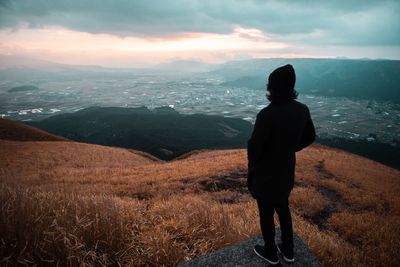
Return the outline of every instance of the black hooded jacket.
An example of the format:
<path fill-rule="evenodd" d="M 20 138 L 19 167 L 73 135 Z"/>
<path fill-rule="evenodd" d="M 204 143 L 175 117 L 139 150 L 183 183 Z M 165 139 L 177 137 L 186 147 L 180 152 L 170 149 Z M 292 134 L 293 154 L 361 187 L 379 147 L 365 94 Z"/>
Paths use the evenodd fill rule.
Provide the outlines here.
<path fill-rule="evenodd" d="M 295 100 L 291 100 L 284 102 L 272 102 L 258 113 L 252 135 L 248 142 L 248 187 L 253 197 L 259 200 L 265 200 L 278 201 L 287 199 L 294 185 L 294 176 L 296 160 L 295 153 L 301 150 L 312 143 L 315 139 L 315 129 L 307 106 Z"/>

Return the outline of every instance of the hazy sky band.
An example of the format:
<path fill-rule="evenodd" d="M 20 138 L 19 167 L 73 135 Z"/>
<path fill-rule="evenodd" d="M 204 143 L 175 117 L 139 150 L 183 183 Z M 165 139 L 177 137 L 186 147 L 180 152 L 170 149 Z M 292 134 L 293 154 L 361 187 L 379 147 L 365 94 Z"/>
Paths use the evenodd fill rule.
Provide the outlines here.
<path fill-rule="evenodd" d="M 112 61 L 112 54 L 134 53 L 142 51 L 146 46 L 156 50 L 155 56 L 153 60 L 161 61 L 182 56 L 197 59 L 204 57 L 206 61 L 221 61 L 238 58 L 266 56 L 300 56 L 331 57 L 335 56 L 385 58 L 400 59 L 400 1 L 348 1 L 301 1 L 213 0 L 175 0 L 171 1 L 117 0 L 70 0 L 66 1 L 44 0 L 0 0 L 0 53 L 5 54 L 18 54 L 32 56 L 42 53 L 45 58 L 56 59 L 63 50 L 74 53 L 74 38 L 81 33 L 87 33 L 86 39 L 88 46 L 97 46 L 96 53 L 107 50 Z M 64 31 L 64 45 L 58 51 L 50 40 L 55 31 Z M 46 45 L 40 47 L 39 39 L 48 39 Z M 186 47 L 192 47 L 194 51 L 200 52 L 198 56 Z M 209 53 L 215 44 L 214 57 Z M 19 32 L 30 36 L 24 39 Z M 71 49 L 66 48 L 66 43 L 71 44 Z M 164 52 L 164 57 L 156 55 Z"/>

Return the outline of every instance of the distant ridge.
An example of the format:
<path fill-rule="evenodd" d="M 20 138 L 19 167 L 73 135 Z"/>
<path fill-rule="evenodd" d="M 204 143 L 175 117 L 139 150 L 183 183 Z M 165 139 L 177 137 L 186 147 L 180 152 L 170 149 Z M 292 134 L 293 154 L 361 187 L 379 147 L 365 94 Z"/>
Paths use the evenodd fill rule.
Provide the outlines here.
<path fill-rule="evenodd" d="M 181 114 L 169 107 L 161 107 L 151 110 L 145 107 L 133 108 L 107 107 L 90 107 L 74 113 L 67 113 L 53 116 L 41 121 L 32 121 L 28 124 L 54 134 L 63 136 L 69 139 L 81 142 L 128 148 L 146 152 L 164 160 L 170 160 L 193 150 L 204 149 L 244 148 L 252 130 L 252 123 L 239 119 L 213 115 L 195 114 L 189 115 Z"/>
<path fill-rule="evenodd" d="M 385 101 L 390 101 L 396 103 L 400 103 L 400 91 L 398 87 L 400 83 L 400 60 L 339 59 L 305 58 L 297 58 L 293 59 L 281 58 L 270 58 L 268 59 L 255 59 L 239 61 L 233 61 L 222 64 L 219 68 L 211 72 L 222 76 L 226 80 L 221 84 L 225 86 L 244 87 L 260 90 L 265 90 L 267 75 L 278 67 L 287 64 L 292 64 L 296 71 L 296 89 L 301 94 L 311 94 L 324 96 L 343 97 L 347 97 L 370 100 Z"/>
<path fill-rule="evenodd" d="M 200 61 L 190 60 L 174 60 L 176 61 L 165 62 L 154 66 L 153 69 L 166 71 L 169 72 L 189 72 L 187 73 L 194 72 L 204 72 L 214 70 L 217 66 L 217 65 L 205 63 Z"/>
<path fill-rule="evenodd" d="M 0 119 L 0 139 L 8 140 L 21 141 L 70 141 L 63 137 L 51 134 L 42 130 L 30 126 L 23 123 L 5 119 Z"/>

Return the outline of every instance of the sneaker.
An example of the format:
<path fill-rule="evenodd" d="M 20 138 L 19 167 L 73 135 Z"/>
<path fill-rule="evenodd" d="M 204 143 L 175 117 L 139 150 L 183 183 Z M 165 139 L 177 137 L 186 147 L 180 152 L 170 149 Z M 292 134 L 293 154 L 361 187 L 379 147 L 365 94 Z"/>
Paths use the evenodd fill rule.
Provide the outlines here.
<path fill-rule="evenodd" d="M 264 246 L 259 245 L 255 245 L 254 247 L 254 251 L 256 254 L 258 256 L 272 265 L 277 265 L 279 262 L 279 258 L 278 258 L 276 253 L 272 253 L 267 251 Z"/>
<path fill-rule="evenodd" d="M 281 245 L 283 244 L 278 244 L 277 247 L 278 252 L 280 253 L 285 261 L 290 263 L 294 262 L 293 250 L 286 249 Z"/>

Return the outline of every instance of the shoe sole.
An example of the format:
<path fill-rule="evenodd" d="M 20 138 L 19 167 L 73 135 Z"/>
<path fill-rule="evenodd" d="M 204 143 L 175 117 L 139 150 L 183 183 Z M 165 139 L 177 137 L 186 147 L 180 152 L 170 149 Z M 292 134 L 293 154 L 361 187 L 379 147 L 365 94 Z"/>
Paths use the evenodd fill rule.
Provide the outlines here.
<path fill-rule="evenodd" d="M 253 250 L 257 256 L 258 256 L 269 263 L 269 264 L 273 265 L 277 265 L 279 262 L 279 260 L 275 262 L 272 261 L 264 257 L 258 253 L 255 249 L 254 247 Z"/>
<path fill-rule="evenodd" d="M 294 258 L 290 259 L 286 257 L 285 256 L 281 251 L 279 248 L 279 246 L 276 246 L 278 251 L 282 256 L 285 261 L 289 263 L 292 263 L 296 260 Z"/>

